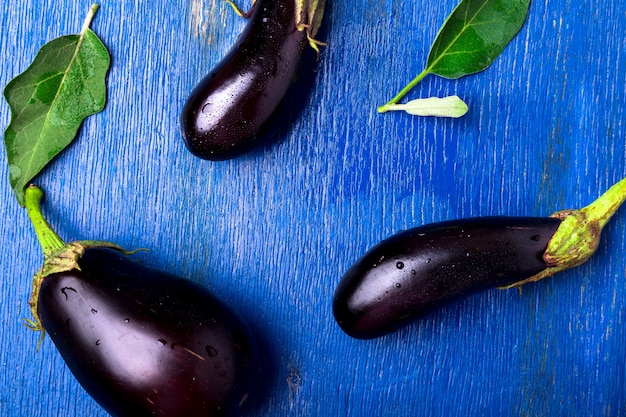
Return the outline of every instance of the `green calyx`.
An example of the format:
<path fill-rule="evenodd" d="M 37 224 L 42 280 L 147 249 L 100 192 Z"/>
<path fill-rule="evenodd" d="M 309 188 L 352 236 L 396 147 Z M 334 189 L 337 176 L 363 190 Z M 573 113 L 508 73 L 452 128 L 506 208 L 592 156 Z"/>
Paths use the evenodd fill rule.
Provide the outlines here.
<path fill-rule="evenodd" d="M 45 332 L 38 313 L 38 303 L 41 285 L 44 279 L 51 275 L 80 269 L 78 262 L 87 248 L 98 247 L 104 247 L 116 249 L 128 253 L 117 245 L 109 242 L 88 240 L 66 243 L 58 236 L 43 216 L 41 209 L 41 201 L 43 197 L 43 191 L 34 185 L 30 185 L 25 191 L 25 207 L 34 229 L 44 255 L 44 262 L 42 266 L 33 277 L 31 295 L 29 303 L 32 319 L 24 319 L 26 326 L 32 330 L 41 331 L 38 347 L 43 339 Z"/>
<path fill-rule="evenodd" d="M 25 189 L 25 206 L 30 220 L 34 228 L 36 235 L 44 253 L 44 257 L 47 258 L 66 246 L 65 242 L 58 236 L 45 219 L 41 211 L 41 201 L 44 195 L 42 190 L 34 185 L 31 185 Z"/>
<path fill-rule="evenodd" d="M 314 38 L 315 37 L 321 25 L 325 6 L 325 0 L 294 0 L 296 9 L 295 14 L 296 29 L 299 31 L 306 31 L 307 37 L 310 47 L 314 49 L 319 56 L 319 46 L 324 46 L 327 44 Z M 242 11 L 233 0 L 225 0 L 228 5 L 234 10 L 236 14 L 244 18 L 250 17 L 258 0 L 253 0 L 251 8 L 246 12 Z"/>
<path fill-rule="evenodd" d="M 543 258 L 547 266 L 545 270 L 529 278 L 502 288 L 504 289 L 522 286 L 527 283 L 537 281 L 582 264 L 588 260 L 595 252 L 599 244 L 602 231 L 604 227 L 626 199 L 626 177 L 614 185 L 591 204 L 581 209 L 560 211 L 549 216 L 563 220 L 549 242 Z"/>
<path fill-rule="evenodd" d="M 319 54 L 319 47 L 327 45 L 325 43 L 315 39 L 315 37 L 321 25 L 325 6 L 325 0 L 295 0 L 296 4 L 296 28 L 300 31 L 306 31 L 307 37 L 310 47 L 314 49 Z"/>

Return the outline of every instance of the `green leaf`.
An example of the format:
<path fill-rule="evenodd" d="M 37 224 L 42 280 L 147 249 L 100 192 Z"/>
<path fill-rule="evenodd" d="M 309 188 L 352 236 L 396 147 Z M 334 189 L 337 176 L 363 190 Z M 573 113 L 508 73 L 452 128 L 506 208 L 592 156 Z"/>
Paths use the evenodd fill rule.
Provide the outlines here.
<path fill-rule="evenodd" d="M 4 138 L 9 168 L 9 180 L 18 201 L 24 207 L 24 189 L 37 174 L 57 155 L 73 141 L 82 122 L 88 116 L 99 112 L 104 108 L 106 100 L 106 76 L 110 63 L 110 58 L 106 48 L 89 26 L 99 5 L 92 5 L 80 34 L 60 37 L 53 40 L 43 46 L 28 69 L 13 79 L 4 89 L 4 96 L 11 110 L 11 121 L 5 131 Z"/>
<path fill-rule="evenodd" d="M 531 0 L 463 0 L 448 17 L 441 28 L 430 50 L 425 69 L 419 74 L 385 105 L 379 107 L 378 111 L 383 113 L 389 110 L 391 106 L 397 103 L 427 75 L 433 74 L 452 79 L 479 72 L 487 68 L 503 51 L 520 30 L 526 19 Z"/>
<path fill-rule="evenodd" d="M 436 97 L 425 98 L 419 99 L 415 99 L 404 104 L 393 104 L 388 106 L 388 111 L 392 111 L 403 110 L 412 115 L 425 116 L 443 117 L 458 118 L 466 114 L 468 110 L 468 106 L 457 95 L 442 98 Z"/>
<path fill-rule="evenodd" d="M 432 46 L 428 57 L 426 71 L 447 78 L 457 78 L 484 70 L 497 58 L 520 30 L 527 16 L 530 0 L 463 0 L 450 15 L 439 32 Z"/>

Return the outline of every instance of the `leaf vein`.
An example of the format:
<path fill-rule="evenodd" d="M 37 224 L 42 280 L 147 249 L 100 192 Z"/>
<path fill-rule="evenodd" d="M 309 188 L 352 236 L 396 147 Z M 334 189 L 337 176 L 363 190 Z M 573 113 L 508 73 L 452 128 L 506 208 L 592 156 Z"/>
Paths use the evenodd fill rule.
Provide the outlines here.
<path fill-rule="evenodd" d="M 440 62 L 442 58 L 449 54 L 447 53 L 452 47 L 463 35 L 471 23 L 486 6 L 489 0 L 485 0 L 472 17 L 468 23 L 467 19 L 468 15 L 469 7 L 471 0 L 468 0 L 468 5 L 465 11 L 464 22 L 463 27 L 444 50 L 442 53 L 437 55 L 437 57 L 428 67 L 425 71 L 431 72 L 434 67 Z"/>

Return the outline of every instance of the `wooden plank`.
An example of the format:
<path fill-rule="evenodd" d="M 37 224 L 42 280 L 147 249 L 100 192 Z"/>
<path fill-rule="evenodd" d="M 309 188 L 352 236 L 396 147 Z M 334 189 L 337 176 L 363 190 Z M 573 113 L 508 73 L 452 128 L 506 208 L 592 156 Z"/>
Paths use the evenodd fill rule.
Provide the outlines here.
<path fill-rule="evenodd" d="M 252 400 L 249 416 L 618 416 L 626 414 L 625 328 L 626 214 L 622 208 L 607 227 L 597 254 L 584 266 L 517 291 L 491 291 L 465 299 L 385 338 L 356 342 L 343 334 L 333 320 L 330 308 L 334 289 L 343 272 L 371 245 L 399 230 L 434 221 L 482 215 L 548 215 L 556 210 L 584 206 L 625 175 L 626 18 L 620 1 L 533 1 L 526 26 L 493 66 L 481 73 L 455 81 L 429 76 L 409 97 L 458 94 L 468 102 L 471 111 L 460 120 L 424 119 L 401 114 L 376 115 L 376 109 L 421 70 L 438 28 L 457 1 L 407 3 L 400 0 L 329 2 L 326 15 L 328 47 L 323 49 L 314 88 L 306 108 L 289 133 L 275 144 L 232 161 L 206 162 L 193 157 L 183 146 L 178 127 L 179 112 L 189 91 L 232 45 L 245 24 L 221 1 L 155 2 L 104 2 L 92 27 L 112 53 L 107 109 L 86 121 L 77 140 L 37 180 L 47 193 L 44 212 L 66 240 L 93 238 L 114 241 L 128 248 L 150 248 L 136 256 L 143 262 L 200 282 L 233 305 L 248 319 L 267 348 L 264 396 Z M 30 281 L 42 258 L 24 211 L 16 204 L 6 178 L 0 181 L 1 254 L 0 353 L 0 416 L 102 416 L 106 415 L 77 384 L 48 339 L 36 353 L 37 336 L 19 323 L 26 316 Z M 4 0 L 0 15 L 1 86 L 27 67 L 40 46 L 54 37 L 78 31 L 89 2 Z M 1 102 L 0 125 L 8 125 L 9 107 Z"/>

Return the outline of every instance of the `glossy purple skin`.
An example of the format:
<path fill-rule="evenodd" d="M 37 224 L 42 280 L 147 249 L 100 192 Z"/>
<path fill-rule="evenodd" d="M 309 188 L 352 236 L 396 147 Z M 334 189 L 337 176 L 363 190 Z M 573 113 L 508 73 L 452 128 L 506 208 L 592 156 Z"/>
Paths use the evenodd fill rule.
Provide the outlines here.
<path fill-rule="evenodd" d="M 293 109 L 290 100 L 285 100 L 298 74 L 303 49 L 308 45 L 306 32 L 297 30 L 295 20 L 295 0 L 257 0 L 249 22 L 235 45 L 213 70 L 195 87 L 182 110 L 181 119 L 182 135 L 187 148 L 198 157 L 210 160 L 223 160 L 236 157 L 267 141 L 276 135 L 279 126 Z"/>
<path fill-rule="evenodd" d="M 247 397 L 259 367 L 256 341 L 250 329 L 232 310 L 203 287 L 191 281 L 139 265 L 117 250 L 101 248 L 86 249 L 79 263 L 81 270 L 52 275 L 43 280 L 38 306 L 41 321 L 72 373 L 88 393 L 111 415 L 135 417 L 148 416 L 224 416 L 237 409 Z"/>
<path fill-rule="evenodd" d="M 348 270 L 342 278 L 335 292 L 333 303 L 333 312 L 336 320 L 345 333 L 355 338 L 366 339 L 378 337 L 387 334 L 452 301 L 479 291 L 515 283 L 532 276 L 547 268 L 543 258 L 548 243 L 561 221 L 553 218 L 511 217 L 484 217 L 431 224 L 401 232 L 383 241 L 371 249 Z"/>

